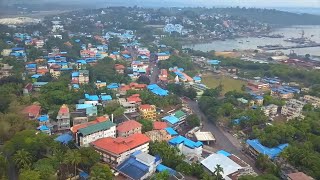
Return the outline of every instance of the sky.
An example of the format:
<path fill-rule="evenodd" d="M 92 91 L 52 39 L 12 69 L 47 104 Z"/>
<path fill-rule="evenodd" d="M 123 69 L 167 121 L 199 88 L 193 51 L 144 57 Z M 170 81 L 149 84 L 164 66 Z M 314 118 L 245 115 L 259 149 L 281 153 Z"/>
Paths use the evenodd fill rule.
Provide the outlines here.
<path fill-rule="evenodd" d="M 9 0 L 0 0 L 0 2 L 4 3 L 25 2 L 39 3 L 44 2 L 57 2 L 82 3 L 86 4 L 94 2 L 99 2 L 99 4 L 102 2 L 110 2 L 110 4 L 123 4 L 128 5 L 132 4 L 141 5 L 148 4 L 152 3 L 155 6 L 210 6 L 208 7 L 215 6 L 229 6 L 261 7 L 269 8 L 272 7 L 299 7 L 320 8 L 320 0 L 66 0 Z"/>

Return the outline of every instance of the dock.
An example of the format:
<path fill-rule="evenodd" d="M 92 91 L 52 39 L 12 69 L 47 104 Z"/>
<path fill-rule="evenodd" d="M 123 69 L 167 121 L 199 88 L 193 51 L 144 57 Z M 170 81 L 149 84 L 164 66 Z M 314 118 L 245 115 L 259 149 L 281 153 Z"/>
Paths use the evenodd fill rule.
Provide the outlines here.
<path fill-rule="evenodd" d="M 265 51 L 272 50 L 283 50 L 294 49 L 305 48 L 316 47 L 320 47 L 320 43 L 313 43 L 311 44 L 298 45 L 288 46 L 267 46 L 269 45 L 265 46 L 257 46 L 258 49 L 265 50 Z"/>

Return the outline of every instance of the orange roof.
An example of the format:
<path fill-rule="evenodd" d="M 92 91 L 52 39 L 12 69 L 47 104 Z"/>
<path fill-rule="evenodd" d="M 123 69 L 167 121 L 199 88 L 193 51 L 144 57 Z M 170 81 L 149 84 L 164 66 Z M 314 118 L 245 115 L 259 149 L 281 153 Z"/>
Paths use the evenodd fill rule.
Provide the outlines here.
<path fill-rule="evenodd" d="M 161 75 L 163 75 L 167 76 L 168 74 L 168 73 L 166 69 L 161 69 Z"/>
<path fill-rule="evenodd" d="M 26 107 L 22 110 L 22 113 L 27 114 L 31 114 L 35 116 L 39 115 L 40 114 L 41 106 L 35 105 L 31 105 Z"/>
<path fill-rule="evenodd" d="M 153 124 L 153 129 L 156 130 L 161 130 L 167 128 L 167 124 L 168 123 L 164 122 L 155 121 Z"/>
<path fill-rule="evenodd" d="M 127 98 L 127 101 L 130 102 L 139 103 L 137 102 L 142 102 L 142 101 L 139 96 L 141 96 L 139 94 L 135 94 Z"/>
<path fill-rule="evenodd" d="M 150 140 L 150 138 L 143 134 L 139 133 L 135 134 L 134 134 L 128 137 L 123 137 L 113 138 L 109 137 L 100 139 L 92 143 L 92 145 L 96 148 L 119 155 L 125 152 L 145 144 L 149 142 Z"/>
<path fill-rule="evenodd" d="M 48 72 L 50 71 L 47 69 L 38 69 L 37 72 L 39 74 L 43 74 L 43 75 L 47 73 Z"/>
<path fill-rule="evenodd" d="M 73 133 L 77 133 L 79 129 L 85 128 L 85 127 L 93 125 L 98 123 L 103 122 L 108 120 L 108 118 L 104 116 L 99 116 L 101 117 L 97 117 L 96 120 L 88 122 L 81 124 L 76 125 L 70 128 L 70 129 Z"/>
<path fill-rule="evenodd" d="M 140 109 L 143 110 L 147 110 L 152 108 L 152 106 L 148 104 L 143 104 L 145 105 L 140 105 Z"/>
<path fill-rule="evenodd" d="M 121 70 L 125 69 L 125 66 L 121 64 L 115 64 L 115 69 L 117 70 Z"/>
<path fill-rule="evenodd" d="M 124 85 L 120 87 L 121 92 L 122 91 L 126 91 L 131 89 L 129 85 Z"/>
<path fill-rule="evenodd" d="M 60 114 L 65 114 L 69 113 L 69 109 L 67 105 L 63 104 L 60 108 L 59 112 L 57 113 Z"/>
<path fill-rule="evenodd" d="M 126 121 L 122 123 L 117 126 L 117 131 L 122 132 L 127 132 L 134 129 L 141 127 L 143 126 L 138 122 L 134 120 L 129 120 L 127 121 Z"/>

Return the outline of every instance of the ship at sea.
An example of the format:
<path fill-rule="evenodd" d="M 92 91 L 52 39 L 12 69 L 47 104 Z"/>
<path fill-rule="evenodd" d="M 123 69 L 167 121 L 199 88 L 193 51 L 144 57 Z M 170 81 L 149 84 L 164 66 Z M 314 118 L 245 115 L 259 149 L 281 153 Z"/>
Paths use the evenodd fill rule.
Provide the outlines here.
<path fill-rule="evenodd" d="M 297 38 L 292 38 L 294 37 L 286 39 L 284 41 L 293 43 L 302 44 L 307 44 L 316 43 L 303 35 L 305 35 L 304 30 L 302 30 L 301 37 Z"/>

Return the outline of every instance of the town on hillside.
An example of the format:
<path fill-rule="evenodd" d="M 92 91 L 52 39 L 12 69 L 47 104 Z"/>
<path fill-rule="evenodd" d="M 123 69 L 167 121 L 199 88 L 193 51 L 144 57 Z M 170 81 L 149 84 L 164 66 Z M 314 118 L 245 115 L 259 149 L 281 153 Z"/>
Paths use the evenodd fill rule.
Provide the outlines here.
<path fill-rule="evenodd" d="M 301 56 L 295 53 L 271 52 L 264 47 L 242 51 L 206 52 L 183 47 L 184 42 L 222 40 L 248 36 L 252 37 L 267 36 L 277 39 L 279 35 L 272 35 L 272 26 L 268 23 L 220 12 L 212 14 L 208 10 L 201 12 L 197 9 L 159 9 L 113 7 L 104 9 L 80 10 L 47 16 L 40 20 L 6 18 L 0 29 L 0 179 L 42 180 L 67 179 L 164 180 L 168 179 L 185 180 L 201 179 L 206 180 L 307 180 L 320 179 L 320 70 L 320 62 L 312 55 Z M 304 40 L 304 46 L 316 46 L 316 42 Z"/>

